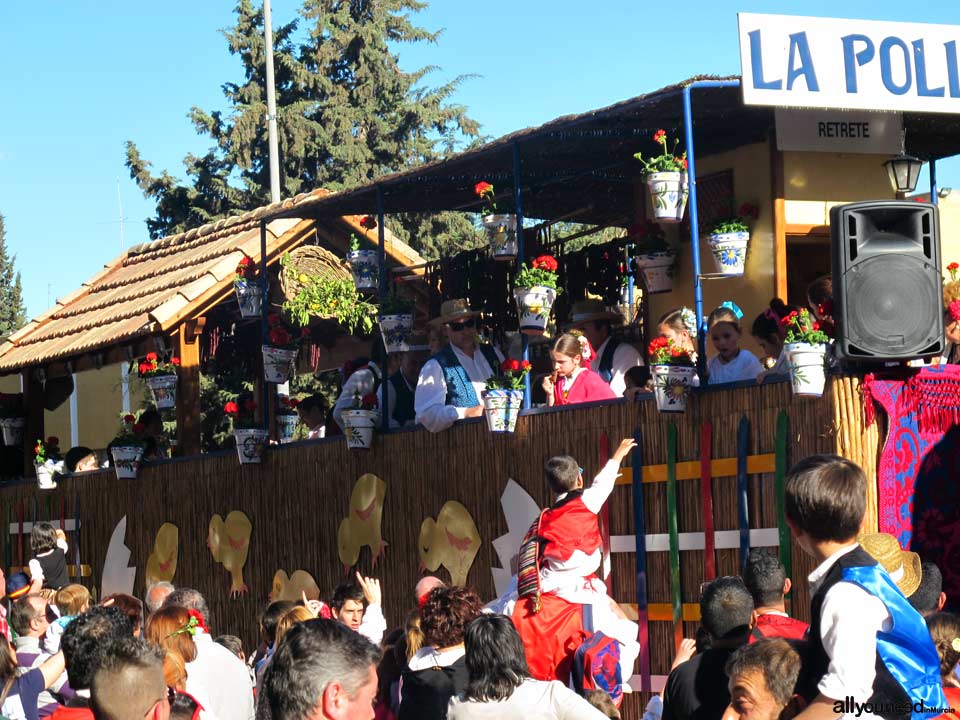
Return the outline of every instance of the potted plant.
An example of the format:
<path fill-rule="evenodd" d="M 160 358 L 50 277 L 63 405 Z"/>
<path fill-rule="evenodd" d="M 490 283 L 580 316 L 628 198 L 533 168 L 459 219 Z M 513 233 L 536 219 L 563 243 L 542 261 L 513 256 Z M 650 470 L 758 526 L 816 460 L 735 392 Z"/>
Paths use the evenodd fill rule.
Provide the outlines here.
<path fill-rule="evenodd" d="M 491 432 L 514 432 L 519 412 L 523 402 L 525 379 L 532 367 L 530 362 L 506 358 L 500 366 L 499 373 L 490 377 L 486 382 L 486 388 L 482 395 L 488 427 Z"/>
<path fill-rule="evenodd" d="M 21 446 L 23 442 L 24 430 L 26 422 L 23 408 L 22 395 L 16 394 L 6 394 L 0 393 L 0 429 L 2 433 L 4 445 L 8 447 Z"/>
<path fill-rule="evenodd" d="M 39 488 L 44 490 L 57 488 L 57 484 L 53 479 L 54 474 L 63 472 L 64 466 L 59 447 L 59 439 L 55 436 L 49 436 L 46 441 L 37 439 L 34 449 L 34 465 Z"/>
<path fill-rule="evenodd" d="M 250 396 L 238 401 L 230 401 L 224 404 L 223 410 L 230 418 L 240 464 L 257 464 L 261 463 L 265 448 L 269 440 L 269 432 L 261 427 L 255 416 L 257 404 Z"/>
<path fill-rule="evenodd" d="M 146 444 L 144 437 L 145 426 L 132 414 L 127 414 L 122 417 L 120 430 L 110 444 L 110 450 L 113 466 L 118 479 L 136 479 L 142 460 Z"/>
<path fill-rule="evenodd" d="M 409 338 L 412 333 L 414 324 L 414 301 L 398 294 L 396 288 L 392 288 L 390 293 L 382 300 L 379 309 L 379 325 L 384 345 L 388 353 L 405 352 L 409 349 Z"/>
<path fill-rule="evenodd" d="M 673 281 L 675 272 L 676 252 L 667 242 L 662 228 L 655 223 L 649 222 L 632 228 L 630 233 L 638 239 L 636 254 L 634 259 L 636 266 L 642 278 L 646 291 L 651 294 L 665 293 L 673 291 Z"/>
<path fill-rule="evenodd" d="M 278 438 L 281 443 L 290 442 L 294 437 L 296 427 L 299 421 L 299 415 L 297 411 L 299 401 L 291 398 L 285 395 L 280 395 L 278 399 L 276 418 Z"/>
<path fill-rule="evenodd" d="M 786 329 L 785 343 L 783 350 L 790 368 L 790 374 L 793 393 L 798 396 L 811 397 L 818 397 L 822 395 L 825 383 L 825 355 L 829 337 L 821 328 L 820 322 L 815 319 L 807 308 L 792 312 L 781 320 Z"/>
<path fill-rule="evenodd" d="M 278 313 L 269 313 L 268 318 L 268 344 L 262 345 L 263 369 L 265 382 L 279 384 L 287 382 L 295 370 L 295 363 L 298 351 L 297 340 Z"/>
<path fill-rule="evenodd" d="M 708 236 L 708 243 L 712 252 L 718 273 L 725 275 L 743 275 L 745 262 L 750 235 L 750 221 L 756 220 L 759 215 L 759 209 L 755 205 L 744 203 L 735 217 L 719 219 L 711 225 Z"/>
<path fill-rule="evenodd" d="M 262 309 L 262 289 L 257 280 L 257 270 L 256 266 L 250 257 L 244 256 L 238 264 L 234 279 L 234 286 L 240 311 L 242 318 L 260 317 Z"/>
<path fill-rule="evenodd" d="M 356 288 L 362 290 L 377 289 L 379 285 L 379 252 L 375 250 L 361 250 L 357 236 L 351 236 L 351 246 L 346 258 L 350 266 Z M 371 216 L 364 216 L 359 223 L 368 232 L 377 227 L 377 220 Z"/>
<path fill-rule="evenodd" d="M 157 353 L 150 351 L 138 365 L 138 372 L 140 376 L 151 391 L 157 409 L 169 409 L 174 407 L 176 403 L 177 379 L 177 369 L 180 365 L 179 357 L 171 357 L 167 359 L 161 359 Z"/>
<path fill-rule="evenodd" d="M 558 264 L 555 258 L 549 255 L 542 255 L 532 260 L 530 268 L 523 262 L 515 280 L 514 295 L 518 309 L 520 332 L 530 335 L 543 335 L 548 323 L 552 307 L 559 292 L 557 285 L 557 276 Z"/>
<path fill-rule="evenodd" d="M 300 274 L 290 263 L 289 256 L 285 255 L 281 259 L 281 264 L 288 276 L 296 276 L 299 284 L 299 289 L 294 297 L 286 300 L 282 308 L 296 325 L 303 327 L 308 325 L 311 317 L 334 319 L 350 333 L 360 332 L 367 336 L 373 329 L 377 307 L 362 296 L 354 281 Z"/>
<path fill-rule="evenodd" d="M 648 349 L 658 410 L 662 412 L 685 412 L 687 399 L 696 377 L 696 369 L 688 352 L 672 340 L 659 336 L 649 343 Z"/>
<path fill-rule="evenodd" d="M 355 395 L 353 408 L 343 411 L 342 416 L 344 424 L 344 431 L 348 448 L 353 449 L 369 449 L 372 445 L 373 434 L 380 421 L 379 401 L 375 392 L 365 396 Z"/>
<path fill-rule="evenodd" d="M 482 221 L 495 261 L 510 261 L 515 259 L 517 254 L 517 237 L 516 216 L 512 214 L 498 214 L 493 185 L 487 182 L 480 182 L 475 185 L 474 194 L 484 202 Z"/>
<path fill-rule="evenodd" d="M 653 141 L 662 146 L 662 154 L 645 159 L 640 151 L 633 156 L 643 165 L 645 178 L 651 199 L 654 217 L 657 222 L 666 223 L 678 223 L 682 221 L 688 195 L 686 151 L 677 156 L 679 140 L 675 140 L 672 149 L 668 149 L 668 138 L 665 130 L 659 128 L 653 137 Z"/>

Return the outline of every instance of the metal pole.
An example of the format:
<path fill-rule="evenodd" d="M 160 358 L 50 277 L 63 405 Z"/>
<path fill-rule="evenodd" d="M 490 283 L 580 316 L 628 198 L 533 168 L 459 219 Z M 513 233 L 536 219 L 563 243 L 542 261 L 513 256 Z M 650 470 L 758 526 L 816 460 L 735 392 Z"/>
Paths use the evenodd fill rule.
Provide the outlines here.
<path fill-rule="evenodd" d="M 264 0 L 263 5 L 265 48 L 266 75 L 267 117 L 271 202 L 276 203 L 281 201 L 280 187 L 278 145 L 274 66 L 272 25 L 270 0 Z"/>
<path fill-rule="evenodd" d="M 683 87 L 683 108 L 685 141 L 688 164 L 689 197 L 688 204 L 690 214 L 691 240 L 694 280 L 695 308 L 697 326 L 698 358 L 698 371 L 702 378 L 704 374 L 706 359 L 706 329 L 703 311 L 702 277 L 700 257 L 696 178 L 691 90 L 695 88 L 718 87 L 739 87 L 740 80 L 731 81 L 697 81 Z"/>
<path fill-rule="evenodd" d="M 524 251 L 523 218 L 521 180 L 521 160 L 518 142 L 513 142 L 513 165 L 517 244 L 517 254 L 516 267 L 518 272 L 525 258 Z M 531 409 L 531 381 L 529 372 L 525 377 L 523 409 Z M 529 336 L 522 334 L 522 360 L 529 361 Z"/>
<path fill-rule="evenodd" d="M 260 258 L 259 279 L 262 297 L 261 310 L 261 346 L 267 345 L 269 340 L 269 330 L 267 318 L 270 311 L 269 292 L 269 286 L 267 274 L 267 220 L 262 220 L 260 224 Z M 270 385 L 262 377 L 261 381 L 262 389 L 261 395 L 264 429 L 270 431 L 269 402 Z"/>
<path fill-rule="evenodd" d="M 381 304 L 387 296 L 388 288 L 385 254 L 385 236 L 384 213 L 385 201 L 382 186 L 377 185 L 376 207 L 377 215 L 378 243 L 379 275 L 378 291 Z M 386 375 L 389 361 L 385 351 L 384 356 L 380 389 L 381 423 L 382 431 L 389 430 L 390 409 L 388 403 L 387 383 L 388 379 Z"/>
<path fill-rule="evenodd" d="M 929 163 L 930 189 L 930 201 L 934 206 L 938 206 L 938 193 L 936 173 L 936 160 L 931 159 Z"/>

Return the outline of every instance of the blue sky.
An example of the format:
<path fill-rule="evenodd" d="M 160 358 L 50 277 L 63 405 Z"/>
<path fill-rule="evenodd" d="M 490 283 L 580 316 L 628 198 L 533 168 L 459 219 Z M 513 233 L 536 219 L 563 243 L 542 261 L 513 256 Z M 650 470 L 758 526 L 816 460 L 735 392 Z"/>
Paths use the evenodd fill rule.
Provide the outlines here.
<path fill-rule="evenodd" d="M 223 108 L 221 83 L 241 79 L 239 60 L 230 55 L 219 29 L 232 26 L 233 0 L 167 0 L 161 4 L 125 0 L 38 0 L 0 3 L 0 80 L 4 107 L 0 115 L 0 211 L 6 219 L 7 242 L 22 273 L 28 312 L 32 316 L 75 288 L 132 244 L 149 240 L 144 221 L 154 213 L 124 168 L 124 141 L 134 140 L 157 174 L 164 169 L 182 178 L 182 157 L 208 149 L 186 118 L 190 107 Z M 891 1 L 755 0 L 736 3 L 697 0 L 685 3 L 657 3 L 634 0 L 487 0 L 481 3 L 436 0 L 416 18 L 422 27 L 445 30 L 435 45 L 398 48 L 405 68 L 438 65 L 434 85 L 463 74 L 480 75 L 464 83 L 454 100 L 466 104 L 486 135 L 497 136 L 569 113 L 589 110 L 699 74 L 739 74 L 736 12 L 742 11 L 960 24 L 960 6 L 949 3 L 915 5 Z M 951 160 L 939 166 L 940 186 L 960 185 L 960 163 Z M 299 4 L 296 0 L 272 0 L 275 26 L 291 18 Z M 123 206 L 123 246 L 117 181 Z"/>

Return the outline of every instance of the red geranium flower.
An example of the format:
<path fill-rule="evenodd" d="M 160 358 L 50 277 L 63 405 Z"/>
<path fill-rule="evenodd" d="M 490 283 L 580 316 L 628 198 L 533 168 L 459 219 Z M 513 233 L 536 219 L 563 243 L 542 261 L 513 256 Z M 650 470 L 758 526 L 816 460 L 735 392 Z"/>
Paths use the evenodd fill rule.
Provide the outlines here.
<path fill-rule="evenodd" d="M 239 408 L 236 402 L 232 401 L 228 401 L 224 406 L 224 412 L 228 414 L 235 414 L 239 413 Z"/>
<path fill-rule="evenodd" d="M 298 407 L 299 403 L 299 400 L 295 399 L 289 399 L 288 398 L 287 403 L 289 407 L 294 409 Z"/>
<path fill-rule="evenodd" d="M 251 260 L 250 258 L 245 256 L 239 262 L 238 267 L 243 268 L 247 268 L 250 264 Z"/>
<path fill-rule="evenodd" d="M 485 182 L 480 182 L 475 185 L 474 192 L 479 197 L 483 197 L 487 194 L 493 194 L 493 187 L 491 183 Z"/>
<path fill-rule="evenodd" d="M 666 133 L 664 129 L 660 129 L 656 131 L 653 137 L 653 141 L 656 143 L 663 144 L 666 138 Z"/>
<path fill-rule="evenodd" d="M 275 327 L 271 329 L 269 336 L 270 342 L 275 345 L 285 345 L 289 343 L 291 339 L 290 335 L 284 327 Z"/>
<path fill-rule="evenodd" d="M 949 271 L 955 271 L 959 269 L 960 269 L 960 265 L 956 262 L 952 262 L 945 267 Z"/>
<path fill-rule="evenodd" d="M 361 227 L 370 230 L 377 228 L 377 220 L 373 216 L 367 215 L 363 216 L 360 222 Z"/>
<path fill-rule="evenodd" d="M 176 366 L 180 366 L 181 362 L 179 358 L 174 356 L 175 357 L 171 357 L 170 362 L 172 365 Z"/>
<path fill-rule="evenodd" d="M 151 366 L 147 363 L 140 363 L 138 367 L 139 373 L 141 375 L 145 374 L 151 370 Z"/>
<path fill-rule="evenodd" d="M 955 300 L 951 302 L 948 308 L 951 318 L 955 321 L 960 320 L 960 301 Z"/>
<path fill-rule="evenodd" d="M 141 422 L 138 422 L 133 425 L 132 430 L 134 434 L 139 435 L 143 434 L 145 432 L 146 428 L 145 424 Z"/>
<path fill-rule="evenodd" d="M 527 371 L 531 369 L 532 367 L 532 363 L 526 360 L 525 360 L 521 362 L 521 370 Z"/>
<path fill-rule="evenodd" d="M 149 362 L 154 362 L 158 360 L 158 355 L 154 352 L 150 352 L 145 356 L 145 360 Z"/>
<path fill-rule="evenodd" d="M 369 410 L 378 407 L 378 399 L 376 393 L 370 393 L 362 398 L 361 403 L 361 408 Z"/>
<path fill-rule="evenodd" d="M 133 414 L 128 414 L 123 417 L 124 422 L 128 423 L 132 423 L 136 422 L 136 418 Z"/>
<path fill-rule="evenodd" d="M 543 255 L 534 259 L 531 266 L 534 268 L 546 270 L 552 272 L 556 272 L 558 267 L 556 259 L 549 255 Z"/>

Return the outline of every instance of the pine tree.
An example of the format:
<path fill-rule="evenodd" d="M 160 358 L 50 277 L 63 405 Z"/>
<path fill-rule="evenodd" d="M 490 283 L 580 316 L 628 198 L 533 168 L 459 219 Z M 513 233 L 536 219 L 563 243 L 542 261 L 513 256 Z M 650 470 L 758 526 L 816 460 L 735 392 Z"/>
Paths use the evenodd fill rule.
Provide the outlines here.
<path fill-rule="evenodd" d="M 321 187 L 334 190 L 350 187 L 445 156 L 480 133 L 462 105 L 448 103 L 463 77 L 436 88 L 423 87 L 431 67 L 405 72 L 387 43 L 435 42 L 437 35 L 414 25 L 408 17 L 427 6 L 419 0 L 304 0 L 298 18 L 274 29 L 274 55 L 282 192 L 286 197 Z M 239 55 L 244 69 L 243 84 L 227 83 L 222 87 L 230 108 L 227 114 L 192 108 L 190 116 L 199 134 L 210 137 L 215 144 L 203 157 L 188 156 L 184 161 L 189 184 L 182 184 L 166 172 L 155 178 L 133 143 L 127 142 L 127 166 L 145 195 L 157 201 L 157 216 L 147 222 L 152 238 L 182 231 L 225 214 L 249 209 L 269 202 L 269 168 L 267 144 L 263 22 L 262 9 L 253 7 L 252 0 L 238 0 L 235 26 L 225 34 L 231 54 Z M 474 228 L 464 216 L 444 213 L 440 216 L 406 215 L 391 221 L 391 229 L 429 257 L 437 257 L 448 244 L 454 247 L 473 240 Z M 241 187 L 231 183 L 231 178 L 240 179 Z"/>
<path fill-rule="evenodd" d="M 16 255 L 9 256 L 7 251 L 4 218 L 0 214 L 0 337 L 5 337 L 26 325 L 26 309 L 23 302 L 21 276 L 15 269 Z"/>

